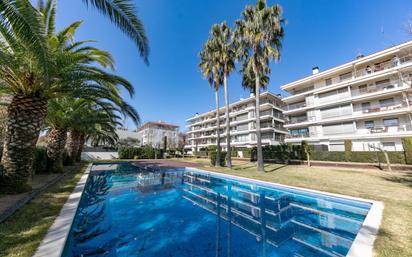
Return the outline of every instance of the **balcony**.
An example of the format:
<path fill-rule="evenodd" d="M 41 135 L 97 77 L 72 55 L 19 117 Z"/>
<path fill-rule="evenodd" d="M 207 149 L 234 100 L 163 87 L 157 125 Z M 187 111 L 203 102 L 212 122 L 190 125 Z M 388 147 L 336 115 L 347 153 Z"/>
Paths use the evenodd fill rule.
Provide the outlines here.
<path fill-rule="evenodd" d="M 401 102 L 401 103 L 393 105 L 384 106 L 380 106 L 378 105 L 370 107 L 366 109 L 361 109 L 361 110 L 363 114 L 370 113 L 375 113 L 379 112 L 390 111 L 400 109 L 407 107 L 407 105 L 405 102 Z"/>
<path fill-rule="evenodd" d="M 288 111 L 294 110 L 307 107 L 306 102 L 299 102 L 301 103 L 297 103 L 288 105 Z"/>
<path fill-rule="evenodd" d="M 379 92 L 381 92 L 397 88 L 401 87 L 396 83 L 386 83 L 378 86 L 369 86 L 365 88 L 351 90 L 351 93 L 352 97 L 364 95 Z"/>
<path fill-rule="evenodd" d="M 390 69 L 395 67 L 406 63 L 410 63 L 412 61 L 412 57 L 411 55 L 407 55 L 402 57 L 397 61 L 393 60 L 389 60 L 378 64 L 374 64 L 366 66 L 367 67 L 359 70 L 357 70 L 355 74 L 357 78 L 360 77 L 368 75 Z"/>
<path fill-rule="evenodd" d="M 309 133 L 301 133 L 299 134 L 290 134 L 286 135 L 286 138 L 289 139 L 303 138 L 307 138 L 310 137 Z"/>

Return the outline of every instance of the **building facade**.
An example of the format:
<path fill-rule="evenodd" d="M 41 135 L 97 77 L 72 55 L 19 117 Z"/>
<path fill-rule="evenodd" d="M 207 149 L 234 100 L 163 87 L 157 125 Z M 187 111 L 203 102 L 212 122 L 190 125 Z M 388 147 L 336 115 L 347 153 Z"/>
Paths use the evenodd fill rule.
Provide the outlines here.
<path fill-rule="evenodd" d="M 352 140 L 352 151 L 368 151 L 373 150 L 377 147 L 392 151 L 403 151 L 401 137 L 412 136 L 412 121 L 411 112 L 412 96 L 411 92 L 412 60 L 412 41 L 366 56 L 360 56 L 353 61 L 322 72 L 317 68 L 313 69 L 312 75 L 282 86 L 282 89 L 291 94 L 287 97 L 282 99 L 287 105 L 284 114 L 288 116 L 286 127 L 290 134 L 285 141 L 291 143 L 299 143 L 303 140 L 324 150 L 335 151 L 344 151 L 344 140 Z"/>
<path fill-rule="evenodd" d="M 179 137 L 178 136 L 178 132 L 179 126 L 161 121 L 151 121 L 145 123 L 140 127 L 136 130 L 137 137 L 141 146 L 146 145 L 150 145 L 155 148 L 163 148 L 164 144 L 164 139 L 166 136 L 167 146 L 168 149 L 176 149 L 178 146 Z"/>
<path fill-rule="evenodd" d="M 255 101 L 252 94 L 249 98 L 240 100 L 234 103 L 230 104 L 229 109 L 231 136 L 231 147 L 251 147 L 256 146 L 255 111 Z M 269 92 L 261 93 L 260 108 L 261 133 L 263 145 L 275 145 L 283 142 L 287 132 L 284 128 L 283 103 L 279 96 Z M 187 126 L 187 142 L 186 149 L 194 151 L 216 144 L 216 110 L 196 115 L 186 120 Z M 219 108 L 220 122 L 220 133 L 222 150 L 226 150 L 226 144 L 225 107 Z"/>

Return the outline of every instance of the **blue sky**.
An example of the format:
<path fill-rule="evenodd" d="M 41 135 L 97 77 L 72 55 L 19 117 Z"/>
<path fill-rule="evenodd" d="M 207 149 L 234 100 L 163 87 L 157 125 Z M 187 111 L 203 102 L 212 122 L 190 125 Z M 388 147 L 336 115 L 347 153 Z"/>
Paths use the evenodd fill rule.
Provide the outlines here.
<path fill-rule="evenodd" d="M 142 121 L 162 120 L 178 124 L 181 130 L 185 130 L 185 120 L 196 113 L 214 109 L 214 93 L 202 77 L 197 66 L 199 60 L 197 55 L 207 37 L 211 26 L 215 23 L 226 21 L 230 24 L 239 17 L 246 4 L 254 4 L 256 0 L 135 0 L 139 15 L 143 21 L 150 41 L 150 65 L 146 66 L 140 58 L 135 47 L 131 41 L 93 9 L 87 9 L 81 0 L 58 0 L 58 21 L 57 26 L 61 28 L 76 20 L 84 20 L 83 24 L 75 40 L 93 39 L 98 41 L 97 46 L 109 51 L 114 55 L 117 67 L 117 73 L 127 78 L 134 84 L 136 95 L 128 101 L 139 111 Z M 411 39 L 412 37 L 406 33 L 405 28 L 408 19 L 412 19 L 412 0 L 288 0 L 274 1 L 268 0 L 269 4 L 280 3 L 284 10 L 284 16 L 288 21 L 285 31 L 281 61 L 273 64 L 269 90 L 276 93 L 282 93 L 279 86 L 310 74 L 312 67 L 318 66 L 323 70 L 354 59 L 358 53 L 368 54 Z M 235 71 L 229 80 L 230 100 L 235 101 L 250 94 L 241 88 L 240 74 Z M 126 125 L 130 128 L 136 127 L 128 121 Z"/>

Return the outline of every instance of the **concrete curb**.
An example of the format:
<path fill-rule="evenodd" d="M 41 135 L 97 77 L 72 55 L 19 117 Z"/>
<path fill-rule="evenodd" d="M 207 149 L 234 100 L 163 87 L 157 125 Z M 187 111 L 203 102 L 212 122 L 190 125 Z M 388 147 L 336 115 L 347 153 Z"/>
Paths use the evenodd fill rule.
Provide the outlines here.
<path fill-rule="evenodd" d="M 70 231 L 78 206 L 85 186 L 87 181 L 93 164 L 91 162 L 88 166 L 71 194 L 61 210 L 59 215 L 49 229 L 45 237 L 40 244 L 33 257 L 59 257 L 62 255 L 66 241 Z"/>

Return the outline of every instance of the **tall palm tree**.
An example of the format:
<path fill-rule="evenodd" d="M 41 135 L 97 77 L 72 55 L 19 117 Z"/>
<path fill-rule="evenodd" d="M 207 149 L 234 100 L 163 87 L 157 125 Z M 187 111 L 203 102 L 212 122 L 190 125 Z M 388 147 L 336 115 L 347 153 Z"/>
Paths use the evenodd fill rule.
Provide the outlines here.
<path fill-rule="evenodd" d="M 260 125 L 260 94 L 261 78 L 270 73 L 269 63 L 273 60 L 278 61 L 280 58 L 280 50 L 282 46 L 281 40 L 283 39 L 284 33 L 283 25 L 285 21 L 282 17 L 282 9 L 280 5 L 268 6 L 265 0 L 258 0 L 256 6 L 252 6 L 248 5 L 242 13 L 241 18 L 235 22 L 236 26 L 235 34 L 236 42 L 239 52 L 239 58 L 243 63 L 243 69 L 248 72 L 253 71 L 254 76 L 251 79 L 255 81 L 255 87 L 253 91 L 255 92 L 255 105 L 257 149 L 257 171 L 264 171 L 263 160 Z"/>
<path fill-rule="evenodd" d="M 208 81 L 210 86 L 214 89 L 215 93 L 216 109 L 216 141 L 217 145 L 216 156 L 216 161 L 215 166 L 220 166 L 221 147 L 220 146 L 220 123 L 219 100 L 219 89 L 222 84 L 222 70 L 221 66 L 217 57 L 216 44 L 214 44 L 212 40 L 209 39 L 204 45 L 202 50 L 199 54 L 201 60 L 200 61 L 199 66 L 201 70 L 203 75 Z"/>
<path fill-rule="evenodd" d="M 50 39 L 47 29 L 53 22 L 46 26 L 44 15 L 32 6 L 29 1 L 19 0 L 9 1 L 0 1 L 0 93 L 10 96 L 11 100 L 7 109 L 8 117 L 6 128 L 2 159 L 2 175 L 0 181 L 2 192 L 23 192 L 31 189 L 31 175 L 34 149 L 41 129 L 47 114 L 47 105 L 49 100 L 66 95 L 76 95 L 98 90 L 105 94 L 113 90 L 113 85 L 122 86 L 133 94 L 133 87 L 127 80 L 109 73 L 103 69 L 92 65 L 97 61 L 95 57 L 89 57 L 75 51 L 57 49 L 53 47 L 55 41 Z M 81 83 L 88 80 L 89 84 Z"/>
<path fill-rule="evenodd" d="M 93 7 L 105 16 L 127 36 L 132 40 L 137 47 L 141 56 L 147 64 L 148 63 L 149 47 L 148 39 L 146 35 L 143 23 L 137 15 L 136 8 L 132 0 L 81 0 L 85 5 Z M 49 12 L 55 12 L 55 8 L 51 8 L 57 4 L 57 0 L 38 0 L 38 9 L 42 9 L 49 10 Z M 13 6 L 13 2 L 31 2 L 28 0 L 4 0 L 4 8 Z M 44 16 L 48 19 L 53 16 Z M 0 5 L 0 12 L 3 11 Z M 54 22 L 52 19 L 50 22 Z"/>
<path fill-rule="evenodd" d="M 217 24 L 212 27 L 211 38 L 212 42 L 215 46 L 217 58 L 220 64 L 222 70 L 223 76 L 225 107 L 226 131 L 226 138 L 227 154 L 226 158 L 228 167 L 232 169 L 231 153 L 231 149 L 230 140 L 231 142 L 230 133 L 229 103 L 228 82 L 228 77 L 233 70 L 234 72 L 235 66 L 234 62 L 236 58 L 236 53 L 234 47 L 232 33 L 231 29 L 227 26 L 226 22 L 220 23 L 222 24 Z"/>

